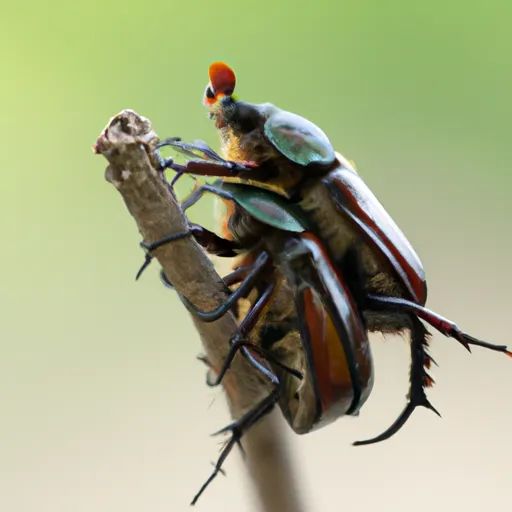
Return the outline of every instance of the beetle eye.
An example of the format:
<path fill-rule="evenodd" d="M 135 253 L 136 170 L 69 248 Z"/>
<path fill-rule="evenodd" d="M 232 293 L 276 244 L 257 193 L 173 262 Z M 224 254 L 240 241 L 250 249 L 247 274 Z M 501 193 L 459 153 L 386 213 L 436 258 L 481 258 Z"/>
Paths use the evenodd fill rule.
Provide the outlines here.
<path fill-rule="evenodd" d="M 208 85 L 205 92 L 205 96 L 209 99 L 215 99 L 215 95 L 211 87 L 211 86 Z"/>

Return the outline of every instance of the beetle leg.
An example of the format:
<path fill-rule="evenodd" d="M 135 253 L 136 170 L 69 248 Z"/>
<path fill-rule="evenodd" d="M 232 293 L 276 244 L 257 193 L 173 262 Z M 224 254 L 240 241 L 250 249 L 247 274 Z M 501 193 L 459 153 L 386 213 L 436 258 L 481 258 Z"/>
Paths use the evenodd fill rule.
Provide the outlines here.
<path fill-rule="evenodd" d="M 429 401 L 425 392 L 425 388 L 430 387 L 435 383 L 432 377 L 427 373 L 426 369 L 430 367 L 432 360 L 427 351 L 429 333 L 423 324 L 415 315 L 411 314 L 410 318 L 411 322 L 411 358 L 410 385 L 407 405 L 399 416 L 391 426 L 384 432 L 378 436 L 368 440 L 354 442 L 353 445 L 358 446 L 371 444 L 383 441 L 388 439 L 398 432 L 404 425 L 417 407 L 425 407 L 431 410 L 440 416 L 440 414 Z"/>
<path fill-rule="evenodd" d="M 268 253 L 262 252 L 258 257 L 252 269 L 239 287 L 232 293 L 228 297 L 225 302 L 213 310 L 209 311 L 200 310 L 193 305 L 187 298 L 180 295 L 182 301 L 189 311 L 198 317 L 202 322 L 212 322 L 217 320 L 223 316 L 235 306 L 238 300 L 246 295 L 254 286 L 262 273 L 266 268 L 270 260 Z"/>
<path fill-rule="evenodd" d="M 167 236 L 153 243 L 140 242 L 140 246 L 146 251 L 145 260 L 143 264 L 140 268 L 136 275 L 136 280 L 138 280 L 142 274 L 152 261 L 153 257 L 151 253 L 154 250 L 168 243 L 187 237 L 191 235 L 191 231 L 187 229 L 187 231 L 175 233 Z"/>
<path fill-rule="evenodd" d="M 454 338 L 462 344 L 467 350 L 471 352 L 470 345 L 478 346 L 492 350 L 505 353 L 507 356 L 512 357 L 512 352 L 509 351 L 505 345 L 496 345 L 482 341 L 460 330 L 456 324 L 437 314 L 413 302 L 405 299 L 370 294 L 366 296 L 369 303 L 381 308 L 389 310 L 409 311 L 425 321 L 445 336 Z"/>
<path fill-rule="evenodd" d="M 225 162 L 225 160 L 221 157 L 210 147 L 203 141 L 199 140 L 195 141 L 192 143 L 184 143 L 180 137 L 172 137 L 163 140 L 158 143 L 156 147 L 158 149 L 167 146 L 171 146 L 176 150 L 189 157 L 196 158 L 199 156 L 203 158 L 213 160 L 219 162 Z M 201 154 L 198 155 L 193 151 L 197 151 Z"/>
<path fill-rule="evenodd" d="M 153 243 L 140 242 L 140 246 L 146 251 L 145 261 L 139 270 L 136 276 L 137 281 L 144 271 L 149 265 L 153 258 L 152 252 L 158 248 L 169 243 L 191 235 L 208 253 L 222 257 L 233 257 L 237 255 L 241 247 L 237 242 L 225 239 L 221 237 L 201 226 L 190 222 L 188 231 L 173 234 L 165 237 Z M 165 278 L 168 284 L 169 281 Z"/>
<path fill-rule="evenodd" d="M 212 435 L 219 435 L 224 433 L 231 432 L 231 436 L 225 445 L 218 459 L 213 472 L 200 489 L 193 499 L 190 505 L 194 505 L 205 490 L 220 472 L 222 472 L 222 466 L 234 446 L 237 445 L 243 450 L 241 443 L 241 439 L 244 433 L 265 416 L 270 413 L 279 399 L 281 391 L 280 383 L 276 376 L 272 374 L 272 380 L 275 385 L 275 389 L 258 404 L 239 419 Z"/>
<path fill-rule="evenodd" d="M 301 380 L 303 379 L 302 373 L 294 368 L 286 365 L 277 359 L 272 353 L 248 340 L 241 339 L 237 339 L 231 346 L 228 354 L 219 373 L 217 374 L 213 366 L 209 361 L 206 356 L 198 356 L 197 359 L 203 362 L 216 376 L 209 375 L 207 379 L 207 385 L 210 387 L 216 387 L 220 384 L 235 356 L 238 351 L 244 349 L 243 352 L 245 356 L 253 359 L 250 352 L 256 353 L 270 363 L 274 364 L 286 372 Z"/>
<path fill-rule="evenodd" d="M 206 192 L 208 192 L 227 200 L 233 201 L 232 195 L 228 192 L 212 185 L 207 184 L 201 186 L 192 192 L 187 198 L 183 200 L 180 206 L 184 212 L 198 202 Z"/>
<path fill-rule="evenodd" d="M 242 162 L 229 161 L 221 159 L 212 158 L 212 154 L 208 153 L 210 160 L 204 158 L 191 152 L 186 153 L 187 149 L 183 148 L 182 152 L 194 158 L 187 161 L 184 165 L 176 163 L 172 157 L 164 158 L 155 148 L 155 157 L 162 172 L 168 169 L 174 170 L 177 174 L 170 184 L 173 185 L 182 175 L 186 174 L 210 177 L 233 177 L 250 178 L 256 180 L 265 181 L 273 171 L 267 167 L 263 166 L 251 161 Z M 186 146 L 204 152 L 204 149 L 190 145 Z"/>
<path fill-rule="evenodd" d="M 155 150 L 156 158 L 160 166 L 161 171 L 168 169 L 173 170 L 180 174 L 190 174 L 202 176 L 221 177 L 228 177 L 239 176 L 247 172 L 251 172 L 257 165 L 250 162 L 243 164 L 227 161 L 217 162 L 219 161 L 202 160 L 198 159 L 194 160 L 190 160 L 184 165 L 175 163 L 173 158 L 165 158 L 161 156 L 157 150 Z"/>
<path fill-rule="evenodd" d="M 193 165 L 200 164 L 202 160 L 206 163 L 210 162 L 214 162 L 218 165 L 217 169 L 220 170 L 223 166 L 226 170 L 230 170 L 230 175 L 251 170 L 260 166 L 255 162 L 251 161 L 237 162 L 224 159 L 203 141 L 197 140 L 192 143 L 183 143 L 180 137 L 172 137 L 159 142 L 156 147 L 157 150 L 165 146 L 170 146 L 180 153 L 193 159 Z M 159 154 L 156 159 L 160 160 L 164 160 Z M 218 177 L 226 176 L 223 174 Z"/>
<path fill-rule="evenodd" d="M 206 250 L 208 254 L 217 256 L 230 258 L 238 255 L 238 253 L 242 248 L 236 241 L 223 238 L 211 231 L 199 225 L 190 223 L 190 230 L 192 235 L 198 244 Z"/>
<path fill-rule="evenodd" d="M 159 170 L 163 172 L 164 170 L 168 168 L 172 168 L 174 161 L 173 157 L 166 158 L 162 156 L 158 150 L 155 150 L 154 153 L 157 163 L 158 161 Z"/>
<path fill-rule="evenodd" d="M 230 350 L 217 376 L 213 379 L 209 378 L 207 383 L 211 388 L 220 385 L 232 362 L 238 351 L 242 350 L 245 357 L 253 359 L 251 352 L 255 353 L 262 357 L 269 362 L 277 366 L 301 380 L 303 376 L 300 372 L 286 365 L 280 361 L 269 351 L 255 344 L 246 338 L 250 332 L 256 325 L 269 301 L 272 297 L 274 290 L 274 286 L 270 285 L 267 289 L 260 297 L 240 324 L 237 331 L 230 340 Z M 249 265 L 240 267 L 223 278 L 227 286 L 231 285 L 244 280 L 253 266 Z M 173 289 L 173 286 L 162 271 L 161 277 L 166 286 Z M 204 363 L 213 371 L 213 367 L 208 361 L 205 355 L 197 358 Z M 265 373 L 264 368 L 259 370 Z"/>
<path fill-rule="evenodd" d="M 227 169 L 230 169 L 231 174 L 241 174 L 249 171 L 253 171 L 261 166 L 254 161 L 241 161 L 237 162 L 224 159 L 202 140 L 197 140 L 191 143 L 183 143 L 179 137 L 173 137 L 160 142 L 156 147 L 157 149 L 166 146 L 171 146 L 177 151 L 188 157 L 194 158 L 193 166 L 201 164 L 197 160 L 198 156 L 201 160 L 212 161 Z"/>
<path fill-rule="evenodd" d="M 274 390 L 258 404 L 239 419 L 214 434 L 215 435 L 231 432 L 231 436 L 225 445 L 217 461 L 213 472 L 200 489 L 190 504 L 194 505 L 208 486 L 222 470 L 222 466 L 234 446 L 238 445 L 242 450 L 241 441 L 242 436 L 256 423 L 271 411 L 279 399 L 282 388 L 279 380 L 276 375 L 252 356 L 251 352 L 255 352 L 270 362 L 274 363 L 286 371 L 302 380 L 302 374 L 296 370 L 285 365 L 277 360 L 267 351 L 247 341 L 246 337 L 256 325 L 259 318 L 274 295 L 275 285 L 271 283 L 261 295 L 249 312 L 242 321 L 237 332 L 232 338 L 230 350 L 215 381 L 207 383 L 212 386 L 216 386 L 220 384 L 238 350 L 243 350 L 243 354 L 249 359 L 252 365 L 267 377 L 275 386 Z M 210 362 L 205 358 L 200 359 L 212 368 Z"/>
<path fill-rule="evenodd" d="M 274 295 L 275 285 L 271 283 L 262 294 L 241 322 L 237 331 L 230 341 L 230 350 L 220 370 L 216 379 L 211 386 L 216 386 L 220 385 L 232 362 L 236 354 L 239 350 L 243 351 L 244 356 L 254 361 L 253 357 L 250 352 L 254 352 L 261 356 L 267 360 L 302 380 L 302 374 L 296 370 L 285 365 L 278 360 L 268 351 L 256 345 L 247 339 L 250 332 L 254 329 Z M 266 368 L 260 367 L 260 371 L 267 373 Z"/>
<path fill-rule="evenodd" d="M 228 287 L 243 281 L 248 274 L 251 269 L 252 269 L 253 265 L 244 265 L 237 268 L 230 273 L 223 277 L 223 281 Z"/>
<path fill-rule="evenodd" d="M 222 278 L 225 284 L 229 287 L 244 280 L 245 278 L 253 267 L 253 265 L 248 265 L 239 267 L 235 270 Z M 160 275 L 161 280 L 165 286 L 171 289 L 175 288 L 165 274 L 165 272 L 161 268 Z"/>

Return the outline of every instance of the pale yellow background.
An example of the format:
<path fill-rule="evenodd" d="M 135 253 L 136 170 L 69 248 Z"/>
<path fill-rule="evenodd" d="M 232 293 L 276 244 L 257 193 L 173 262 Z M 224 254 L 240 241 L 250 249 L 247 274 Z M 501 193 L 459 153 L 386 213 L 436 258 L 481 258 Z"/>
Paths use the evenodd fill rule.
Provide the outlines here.
<path fill-rule="evenodd" d="M 160 136 L 179 135 L 217 145 L 217 138 L 201 104 L 210 61 L 226 58 L 238 71 L 240 95 L 251 102 L 269 101 L 310 118 L 326 131 L 339 151 L 355 161 L 361 174 L 416 247 L 428 272 L 430 292 L 428 305 L 475 335 L 497 343 L 510 343 L 511 293 L 511 66 L 511 3 L 504 0 L 407 2 L 283 1 L 238 2 L 176 1 L 146 2 L 28 2 L 3 2 L 0 11 L 1 198 L 0 445 L 0 512 L 157 512 L 183 510 L 209 473 L 219 442 L 208 435 L 229 421 L 221 392 L 205 388 L 203 366 L 194 359 L 202 348 L 182 305 L 158 281 L 156 264 L 138 284 L 133 277 L 142 259 L 138 233 L 118 194 L 103 179 L 105 161 L 90 149 L 109 116 L 128 106 L 149 117 Z M 288 436 L 303 477 L 303 496 L 311 511 L 507 511 L 511 509 L 512 437 L 512 360 L 477 348 L 471 356 L 455 342 L 435 334 L 431 352 L 441 367 L 432 370 L 438 385 L 428 394 L 444 418 L 418 411 L 399 435 L 380 446 L 353 448 L 350 443 L 382 432 L 403 408 L 407 388 L 408 350 L 403 340 L 375 338 L 376 388 L 359 419 L 346 419 L 306 437 Z M 200 510 L 247 511 L 256 510 L 237 455 L 227 463 L 228 478 L 219 478 L 196 507 Z M 212 226 L 211 202 L 205 202 L 193 217 Z"/>

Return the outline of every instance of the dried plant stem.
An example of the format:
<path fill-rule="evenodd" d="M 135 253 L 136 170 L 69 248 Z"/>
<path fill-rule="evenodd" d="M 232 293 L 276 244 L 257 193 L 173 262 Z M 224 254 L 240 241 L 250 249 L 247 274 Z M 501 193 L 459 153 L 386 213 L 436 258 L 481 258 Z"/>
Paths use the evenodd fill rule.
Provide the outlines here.
<path fill-rule="evenodd" d="M 109 162 L 106 172 L 106 178 L 120 193 L 128 210 L 132 215 L 145 242 L 152 243 L 170 234 L 187 230 L 187 221 L 161 172 L 156 171 L 153 156 L 155 146 L 159 140 L 147 119 L 130 110 L 124 110 L 111 119 L 98 138 L 94 148 L 95 152 L 104 156 Z M 283 422 L 279 414 L 271 414 L 248 432 L 243 439 L 249 469 L 263 510 L 270 512 L 300 512 L 302 508 L 298 496 L 293 468 L 287 452 L 282 429 Z M 155 249 L 154 255 L 177 291 L 201 309 L 214 309 L 226 299 L 228 291 L 202 248 L 192 238 L 187 237 Z M 232 418 L 237 418 L 271 391 L 271 385 L 263 379 L 243 357 L 236 357 L 223 382 Z M 203 343 L 208 360 L 216 368 L 220 368 L 229 350 L 228 338 L 236 331 L 236 321 L 230 313 L 215 322 L 206 324 L 194 318 L 195 325 Z"/>

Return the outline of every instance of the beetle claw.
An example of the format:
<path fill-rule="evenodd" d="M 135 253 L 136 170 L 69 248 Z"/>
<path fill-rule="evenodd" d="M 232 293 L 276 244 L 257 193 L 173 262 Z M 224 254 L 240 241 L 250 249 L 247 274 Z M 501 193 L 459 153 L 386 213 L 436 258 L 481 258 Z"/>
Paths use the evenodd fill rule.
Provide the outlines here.
<path fill-rule="evenodd" d="M 232 432 L 234 435 L 236 428 L 236 423 L 238 422 L 234 422 L 210 435 L 213 437 L 218 436 L 224 434 L 228 432 Z"/>
<path fill-rule="evenodd" d="M 427 352 L 428 340 L 427 341 L 428 332 L 417 316 L 411 315 L 411 362 L 410 381 L 409 400 L 405 408 L 392 425 L 380 435 L 368 440 L 354 442 L 353 446 L 359 446 L 372 444 L 383 441 L 388 439 L 398 432 L 404 425 L 417 407 L 424 407 L 431 410 L 440 417 L 440 413 L 429 401 L 425 393 L 425 388 L 430 387 L 434 384 L 434 380 L 426 371 L 426 364 L 433 360 Z"/>
<path fill-rule="evenodd" d="M 456 336 L 455 339 L 461 343 L 466 350 L 470 353 L 472 353 L 471 349 L 467 341 L 461 336 Z"/>
<path fill-rule="evenodd" d="M 502 352 L 506 355 L 512 358 L 512 352 L 508 350 L 506 345 L 497 345 L 482 341 L 470 335 L 459 330 L 459 336 L 465 340 L 469 344 L 489 349 L 495 351 Z"/>
<path fill-rule="evenodd" d="M 438 410 L 433 406 L 429 400 L 425 397 L 425 400 L 423 404 L 419 404 L 434 412 L 438 417 L 442 418 L 442 417 Z"/>
<path fill-rule="evenodd" d="M 231 432 L 231 436 L 223 448 L 216 464 L 213 472 L 198 492 L 192 501 L 191 505 L 195 504 L 201 495 L 222 469 L 222 465 L 235 445 L 236 445 L 244 452 L 241 442 L 244 433 L 249 429 L 257 422 L 272 410 L 280 395 L 281 389 L 278 385 L 271 393 L 252 409 L 245 413 L 242 417 L 228 425 L 212 435 L 214 436 L 229 432 Z"/>
<path fill-rule="evenodd" d="M 187 231 L 175 233 L 167 236 L 155 242 L 151 243 L 141 242 L 140 245 L 146 252 L 144 264 L 140 268 L 136 275 L 136 280 L 138 280 L 142 274 L 150 264 L 153 258 L 152 252 L 158 248 L 169 243 L 192 235 L 189 229 Z M 172 288 L 172 284 L 170 287 Z"/>
<path fill-rule="evenodd" d="M 223 448 L 219 457 L 217 461 L 214 465 L 214 470 L 210 476 L 202 486 L 192 500 L 191 505 L 195 505 L 199 498 L 214 479 L 219 473 L 225 474 L 222 465 L 231 451 L 234 446 L 237 445 L 241 448 L 240 440 L 243 432 L 239 429 L 233 428 L 232 431 L 232 435 Z"/>
<path fill-rule="evenodd" d="M 397 419 L 388 429 L 381 434 L 373 438 L 366 440 L 353 442 L 353 446 L 360 446 L 378 443 L 389 439 L 399 431 L 407 421 L 417 407 L 424 407 L 432 411 L 441 418 L 441 414 L 439 412 L 430 402 L 423 393 L 424 396 L 415 401 L 411 400 Z"/>

